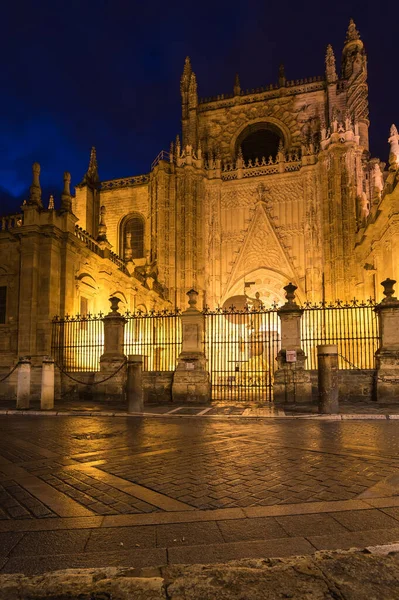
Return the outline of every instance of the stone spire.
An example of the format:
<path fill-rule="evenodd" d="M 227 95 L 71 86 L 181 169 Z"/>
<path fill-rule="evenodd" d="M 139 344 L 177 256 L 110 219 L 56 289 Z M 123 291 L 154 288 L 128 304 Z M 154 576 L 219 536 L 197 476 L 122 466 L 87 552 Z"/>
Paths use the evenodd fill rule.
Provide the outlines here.
<path fill-rule="evenodd" d="M 241 94 L 241 90 L 240 81 L 238 73 L 237 72 L 235 76 L 234 89 L 234 95 L 237 96 Z"/>
<path fill-rule="evenodd" d="M 188 93 L 188 100 L 189 108 L 196 108 L 198 104 L 197 83 L 195 73 L 191 73 L 190 81 Z"/>
<path fill-rule="evenodd" d="M 180 85 L 181 92 L 183 95 L 183 92 L 187 92 L 189 88 L 192 71 L 191 62 L 189 56 L 187 56 L 185 60 L 183 71 L 181 78 Z"/>
<path fill-rule="evenodd" d="M 98 228 L 98 232 L 97 241 L 101 242 L 103 241 L 107 241 L 107 227 L 105 222 L 106 208 L 105 206 L 101 206 L 100 209 L 100 216 Z"/>
<path fill-rule="evenodd" d="M 279 87 L 285 87 L 286 83 L 285 67 L 284 64 L 280 64 L 279 67 Z"/>
<path fill-rule="evenodd" d="M 398 169 L 399 165 L 399 136 L 397 128 L 393 123 L 390 129 L 390 136 L 388 140 L 390 147 L 389 162 L 390 166 L 390 170 L 394 170 Z"/>
<path fill-rule="evenodd" d="M 40 164 L 35 162 L 32 167 L 32 175 L 33 173 L 32 183 L 29 190 L 29 199 L 28 204 L 43 207 L 41 196 L 41 190 L 39 177 L 40 175 Z"/>
<path fill-rule="evenodd" d="M 96 155 L 96 150 L 94 146 L 91 149 L 89 164 L 87 171 L 84 176 L 82 182 L 78 185 L 82 186 L 84 185 L 88 185 L 91 187 L 97 187 L 99 182 L 98 165 Z"/>
<path fill-rule="evenodd" d="M 326 68 L 325 70 L 327 83 L 335 83 L 337 80 L 335 57 L 332 46 L 329 44 L 326 51 L 325 64 Z"/>
<path fill-rule="evenodd" d="M 70 189 L 71 176 L 69 172 L 64 172 L 64 188 L 61 197 L 61 212 L 72 212 L 72 200 L 71 196 Z"/>
<path fill-rule="evenodd" d="M 360 40 L 360 35 L 355 24 L 353 19 L 351 17 L 349 24 L 347 32 L 346 41 L 346 43 L 351 42 L 356 40 Z"/>
<path fill-rule="evenodd" d="M 48 207 L 48 210 L 54 210 L 55 206 L 54 203 L 54 199 L 53 195 L 50 195 Z"/>
<path fill-rule="evenodd" d="M 360 145 L 368 151 L 369 146 L 368 137 L 369 118 L 368 103 L 367 66 L 367 59 L 364 45 L 355 24 L 351 18 L 342 54 L 341 67 L 341 77 L 346 80 L 347 84 L 346 91 L 346 107 L 355 122 L 359 125 Z"/>
<path fill-rule="evenodd" d="M 351 18 L 349 25 L 345 42 L 342 54 L 341 69 L 343 79 L 349 79 L 354 74 L 361 70 L 364 65 L 365 67 L 366 57 L 364 46 L 359 33 L 353 20 Z"/>
<path fill-rule="evenodd" d="M 180 83 L 180 88 L 182 99 L 182 119 L 183 147 L 190 145 L 196 148 L 197 144 L 197 108 L 198 104 L 197 83 L 195 75 L 192 69 L 189 57 L 187 57 L 185 61 L 183 72 Z"/>

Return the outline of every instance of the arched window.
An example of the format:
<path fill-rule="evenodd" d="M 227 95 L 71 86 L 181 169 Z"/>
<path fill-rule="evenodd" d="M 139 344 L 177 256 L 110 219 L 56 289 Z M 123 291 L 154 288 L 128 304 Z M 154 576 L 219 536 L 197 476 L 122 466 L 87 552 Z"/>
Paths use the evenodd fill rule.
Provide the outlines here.
<path fill-rule="evenodd" d="M 258 123 L 248 126 L 241 134 L 238 138 L 236 144 L 236 155 L 240 146 L 245 161 L 251 160 L 254 161 L 257 157 L 260 161 L 264 156 L 267 160 L 271 155 L 274 160 L 277 154 L 280 142 L 284 144 L 284 139 L 282 133 L 278 127 L 271 123 Z"/>
<path fill-rule="evenodd" d="M 121 231 L 121 245 L 122 255 L 126 261 L 127 260 L 144 257 L 144 218 L 140 215 L 136 214 L 128 217 L 126 219 L 122 224 Z"/>

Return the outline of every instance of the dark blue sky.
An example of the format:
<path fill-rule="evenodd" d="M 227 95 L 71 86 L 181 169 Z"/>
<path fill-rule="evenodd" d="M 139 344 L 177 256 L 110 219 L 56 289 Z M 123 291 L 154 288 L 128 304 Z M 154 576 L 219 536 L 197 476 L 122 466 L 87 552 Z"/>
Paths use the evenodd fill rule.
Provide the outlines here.
<path fill-rule="evenodd" d="M 370 136 L 372 154 L 386 161 L 388 157 L 387 137 L 391 123 L 399 120 L 399 91 L 397 38 L 398 8 L 392 2 L 384 8 L 375 2 L 343 1 L 270 2 L 266 0 L 162 1 L 106 0 L 28 0 L 6 0 L 2 10 L 2 29 L 0 39 L 1 84 L 0 105 L 0 214 L 18 208 L 30 184 L 32 162 L 39 161 L 42 168 L 41 181 L 45 196 L 54 192 L 57 203 L 64 170 L 71 171 L 73 184 L 79 183 L 86 169 L 91 146 L 96 145 L 101 180 L 148 172 L 152 161 L 161 149 L 168 149 L 170 141 L 180 132 L 180 103 L 179 82 L 185 56 L 190 54 L 201 97 L 232 91 L 235 71 L 239 71 L 242 88 L 255 87 L 277 81 L 279 63 L 284 62 L 288 80 L 323 74 L 326 44 L 331 43 L 339 60 L 350 16 L 355 19 L 368 53 L 371 127 Z"/>

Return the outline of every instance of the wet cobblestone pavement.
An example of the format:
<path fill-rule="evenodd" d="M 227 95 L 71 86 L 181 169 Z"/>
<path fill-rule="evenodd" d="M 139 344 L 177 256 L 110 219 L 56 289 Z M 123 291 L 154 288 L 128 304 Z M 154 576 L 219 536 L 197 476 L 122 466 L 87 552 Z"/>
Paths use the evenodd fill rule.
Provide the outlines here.
<path fill-rule="evenodd" d="M 53 419 L 22 416 L 0 418 L 0 518 L 37 518 L 58 516 L 56 508 L 46 495 L 51 489 L 57 498 L 65 497 L 71 510 L 77 506 L 94 515 L 137 514 L 163 510 L 162 497 L 199 510 L 353 499 L 381 480 L 397 472 L 399 465 L 398 445 L 399 422 L 343 422 L 255 421 L 242 423 L 238 420 L 223 422 L 188 419 L 181 420 L 127 419 L 69 417 Z M 155 505 L 146 494 L 147 490 L 158 494 Z M 134 486 L 140 486 L 140 494 L 136 496 Z"/>
<path fill-rule="evenodd" d="M 185 563 L 212 563 L 244 558 L 304 555 L 323 549 L 342 549 L 399 542 L 399 420 L 339 421 L 228 418 L 210 419 L 198 417 L 112 417 L 29 415 L 0 415 L 0 572 L 35 574 L 63 568 L 121 566 L 139 568 Z"/>

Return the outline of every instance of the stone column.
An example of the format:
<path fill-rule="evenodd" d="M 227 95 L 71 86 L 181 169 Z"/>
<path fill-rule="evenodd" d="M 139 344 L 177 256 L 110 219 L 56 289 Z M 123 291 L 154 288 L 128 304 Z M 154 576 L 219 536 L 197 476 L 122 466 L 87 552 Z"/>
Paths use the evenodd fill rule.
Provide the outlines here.
<path fill-rule="evenodd" d="M 209 373 L 206 368 L 206 359 L 204 351 L 205 317 L 196 307 L 198 293 L 192 289 L 187 294 L 189 298 L 189 308 L 181 314 L 183 335 L 182 350 L 178 358 L 178 364 L 173 378 L 172 389 L 172 398 L 173 402 L 183 404 L 191 403 L 206 404 L 210 402 L 211 396 L 211 387 Z"/>
<path fill-rule="evenodd" d="M 104 328 L 104 352 L 100 359 L 100 373 L 96 373 L 96 380 L 103 381 L 108 375 L 112 377 L 103 383 L 99 383 L 96 388 L 103 400 L 114 401 L 123 401 L 126 381 L 126 367 L 122 366 L 126 361 L 126 357 L 124 353 L 124 328 L 127 321 L 118 311 L 118 307 L 120 299 L 112 296 L 109 300 L 111 304 L 111 311 L 103 318 Z"/>
<path fill-rule="evenodd" d="M 385 297 L 375 309 L 379 319 L 380 341 L 379 347 L 375 355 L 376 359 L 377 375 L 376 391 L 377 401 L 381 403 L 399 403 L 399 302 L 398 298 L 394 297 L 394 284 L 397 282 L 388 278 L 381 283 L 384 289 Z"/>
<path fill-rule="evenodd" d="M 319 413 L 326 414 L 338 414 L 339 410 L 338 393 L 339 393 L 338 382 L 338 349 L 337 345 L 317 345 L 318 369 L 318 383 L 319 405 Z"/>
<path fill-rule="evenodd" d="M 19 360 L 18 372 L 17 377 L 17 398 L 16 409 L 29 409 L 30 401 L 31 377 L 31 357 L 21 357 Z"/>
<path fill-rule="evenodd" d="M 128 412 L 131 413 L 143 412 L 143 392 L 142 373 L 143 357 L 140 355 L 129 355 L 127 362 L 127 392 Z"/>
<path fill-rule="evenodd" d="M 43 410 L 50 410 L 54 408 L 54 360 L 50 357 L 44 357 L 42 364 L 42 370 L 41 391 L 40 408 Z"/>
<path fill-rule="evenodd" d="M 278 404 L 311 403 L 311 384 L 310 373 L 304 367 L 306 356 L 301 347 L 300 321 L 304 310 L 296 303 L 295 294 L 297 287 L 291 283 L 283 288 L 286 292 L 287 303 L 277 310 L 281 324 L 281 349 L 277 355 L 278 367 L 274 375 L 274 384 L 273 388 L 274 402 Z"/>

